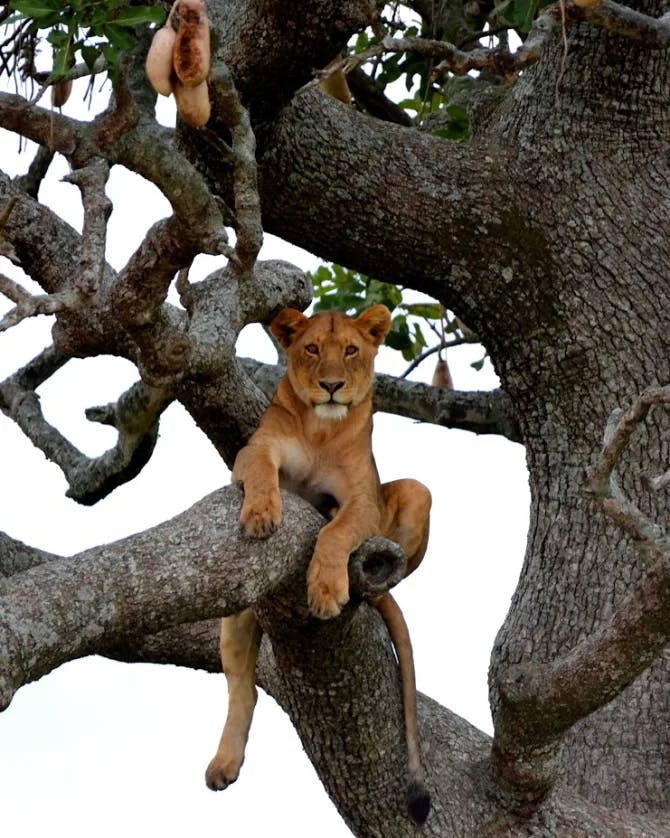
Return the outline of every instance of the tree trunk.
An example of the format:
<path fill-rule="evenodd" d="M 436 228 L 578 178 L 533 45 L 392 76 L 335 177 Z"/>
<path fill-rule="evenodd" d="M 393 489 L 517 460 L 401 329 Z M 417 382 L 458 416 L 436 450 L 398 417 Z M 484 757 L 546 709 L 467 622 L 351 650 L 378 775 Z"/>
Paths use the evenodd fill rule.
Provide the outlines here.
<path fill-rule="evenodd" d="M 297 20 L 307 3 L 229 3 L 224 21 L 215 8 L 212 18 L 230 37 L 217 42 L 250 106 L 264 121 L 257 126 L 259 178 L 265 230 L 384 280 L 401 282 L 436 296 L 478 333 L 490 353 L 513 413 L 506 425 L 526 446 L 532 501 L 527 550 L 517 590 L 494 647 L 489 681 L 496 732 L 494 742 L 425 698 L 419 707 L 426 767 L 434 808 L 423 835 L 668 835 L 669 685 L 668 656 L 660 653 L 642 674 L 630 672 L 626 689 L 604 706 L 562 729 L 536 749 L 536 765 L 508 751 L 509 687 L 520 668 L 567 659 L 574 649 L 595 636 L 649 574 L 651 550 L 608 518 L 588 484 L 612 410 L 629 406 L 646 387 L 670 383 L 670 171 L 670 88 L 668 50 L 656 51 L 588 24 L 568 25 L 566 53 L 559 32 L 546 45 L 541 61 L 526 70 L 469 144 L 457 144 L 367 118 L 311 89 L 291 99 L 280 82 L 282 67 L 295 89 L 313 67 L 316 39 L 336 52 L 353 24 L 344 13 L 352 4 L 323 1 L 298 27 L 280 27 L 282 9 Z M 372 609 L 350 607 L 338 621 L 314 624 L 296 604 L 304 599 L 304 568 L 292 568 L 289 590 L 273 577 L 254 598 L 221 599 L 233 608 L 254 602 L 266 634 L 259 680 L 284 705 L 337 808 L 356 835 L 389 837 L 415 834 L 404 811 L 404 750 L 399 687 L 385 632 Z M 259 414 L 258 393 L 235 360 L 208 367 L 209 356 L 184 371 L 170 392 L 183 401 L 229 461 Z M 670 419 L 657 408 L 637 431 L 620 467 L 622 488 L 652 522 L 668 526 L 667 494 L 651 492 L 647 479 L 670 464 Z M 75 334 L 85 318 L 60 324 L 61 348 L 73 354 L 107 350 L 146 362 L 143 348 L 175 324 L 122 321 L 123 293 L 100 302 L 98 336 Z M 124 635 L 125 613 L 112 631 L 115 656 L 215 666 L 211 625 L 169 631 L 145 641 Z M 182 311 L 173 332 L 196 343 L 197 330 L 220 351 L 218 324 L 207 315 L 217 307 L 231 333 L 243 325 L 243 302 L 216 297 L 234 285 L 228 273 L 225 282 L 202 283 L 188 317 Z M 232 178 L 211 135 L 183 131 L 180 139 L 207 198 L 210 189 L 230 200 Z M 177 525 L 190 534 L 186 552 L 212 546 L 211 499 Z M 11 100 L 14 128 L 38 139 L 53 129 L 57 141 L 67 126 L 61 116 L 31 128 Z M 92 149 L 122 163 L 141 135 L 141 126 L 116 149 L 88 136 Z M 23 206 L 3 230 L 21 255 L 36 247 L 26 224 L 13 226 Z M 260 20 L 274 48 L 265 65 L 248 43 L 255 21 Z M 670 623 L 662 608 L 649 629 L 649 648 L 660 648 L 670 634 Z M 306 565 L 312 521 L 301 526 L 298 511 L 284 526 L 295 526 Z M 154 621 L 132 613 L 129 624 L 154 632 L 172 624 L 162 611 Z M 40 563 L 49 560 L 48 580 L 59 574 L 59 561 L 35 554 L 30 577 L 39 588 Z M 170 548 L 172 527 L 151 533 L 150 553 Z M 157 279 L 168 282 L 182 255 L 178 246 Z M 268 289 L 266 302 L 248 320 L 261 319 L 280 303 Z M 20 595 L 9 614 L 26 634 Z M 47 245 L 36 271 L 51 274 Z M 226 533 L 238 520 L 228 508 L 221 526 Z M 148 549 L 140 536 L 118 550 Z M 614 668 L 611 661 L 592 659 L 592 670 Z M 295 40 L 296 55 L 287 60 L 288 31 Z M 210 218 L 217 203 L 203 200 L 203 216 Z M 192 597 L 182 613 L 197 619 Z M 653 595 L 666 604 L 667 584 Z M 169 581 L 183 591 L 177 568 Z M 187 221 L 189 202 L 178 188 Z M 13 546 L 23 562 L 30 551 Z M 256 285 L 271 288 L 268 273 Z M 235 391 L 245 397 L 236 413 Z M 265 569 L 264 546 L 256 558 Z M 145 284 L 130 287 L 140 297 Z"/>
<path fill-rule="evenodd" d="M 551 300 L 552 309 L 531 311 L 521 302 L 520 332 L 494 355 L 503 386 L 516 402 L 528 455 L 532 503 L 527 554 L 511 610 L 497 638 L 491 669 L 491 689 L 495 708 L 497 676 L 505 666 L 522 661 L 550 660 L 570 649 L 610 614 L 644 569 L 644 559 L 627 536 L 607 519 L 587 492 L 586 477 L 601 446 L 603 429 L 613 408 L 628 406 L 646 386 L 670 381 L 670 289 L 668 283 L 670 183 L 667 161 L 668 88 L 667 52 L 650 55 L 623 39 L 584 25 L 570 29 L 567 60 L 561 77 L 562 45 L 557 42 L 532 72 L 523 77 L 503 111 L 496 116 L 492 129 L 508 149 L 530 225 L 541 233 L 547 252 L 547 274 L 528 278 L 543 285 L 543 298 Z M 668 809 L 667 771 L 670 741 L 666 724 L 669 698 L 668 657 L 662 656 L 618 698 L 577 725 L 566 738 L 561 761 L 564 781 L 592 800 L 608 806 L 645 812 Z M 653 497 L 642 478 L 670 459 L 670 436 L 667 416 L 658 411 L 640 431 L 623 469 L 625 489 L 654 521 L 667 524 L 667 496 Z M 501 335 L 500 323 L 492 324 L 491 335 Z"/>
<path fill-rule="evenodd" d="M 401 279 L 411 270 L 414 284 L 454 306 L 483 338 L 504 387 L 512 397 L 526 447 L 532 489 L 531 525 L 522 575 L 510 611 L 492 652 L 491 695 L 495 713 L 498 702 L 498 677 L 509 664 L 549 661 L 569 650 L 611 614 L 631 585 L 640 579 L 645 561 L 627 535 L 609 521 L 587 491 L 587 473 L 601 447 L 604 428 L 612 409 L 629 405 L 644 388 L 670 380 L 670 293 L 666 265 L 670 256 L 667 51 L 651 53 L 623 38 L 586 25 L 570 26 L 565 57 L 560 39 L 556 38 L 539 64 L 527 71 L 472 145 L 474 149 L 497 147 L 495 189 L 500 171 L 513 186 L 507 217 L 482 233 L 500 237 L 472 269 L 460 273 L 451 246 L 459 231 L 444 230 L 443 276 L 436 278 L 436 255 L 425 270 L 419 243 L 411 264 L 399 262 L 394 240 L 384 253 L 372 246 L 360 248 L 359 236 L 369 235 L 370 225 L 393 225 L 393 163 L 423 138 L 406 140 L 399 148 L 378 146 L 387 176 L 371 214 L 352 222 L 346 237 L 338 236 L 338 180 L 323 173 L 331 161 L 346 185 L 342 190 L 342 201 L 354 194 L 365 206 L 375 187 L 375 159 L 366 159 L 366 176 L 355 166 L 355 140 L 345 127 L 342 143 L 348 151 L 329 148 L 322 172 L 324 198 L 301 195 L 303 168 L 311 152 L 303 133 L 297 166 L 289 177 L 291 193 L 270 174 L 267 227 L 309 247 L 316 239 L 329 255 L 388 279 Z M 578 724 L 567 735 L 561 758 L 561 781 L 598 804 L 641 812 L 668 809 L 668 658 L 662 656 L 617 699 Z M 639 433 L 624 468 L 626 493 L 637 498 L 652 520 L 667 523 L 667 499 L 650 493 L 643 478 L 670 460 L 669 421 L 658 410 Z M 450 174 L 448 158 L 434 177 L 466 190 L 460 153 Z M 272 207 L 319 206 L 319 219 L 308 225 L 300 218 L 300 210 L 275 216 Z M 262 159 L 276 163 L 295 146 L 286 132 Z M 415 195 L 418 207 L 410 217 L 426 219 L 426 206 L 440 195 Z M 413 237 L 421 238 L 408 221 L 398 235 L 403 249 Z M 487 211 L 485 196 L 477 206 L 483 218 Z"/>

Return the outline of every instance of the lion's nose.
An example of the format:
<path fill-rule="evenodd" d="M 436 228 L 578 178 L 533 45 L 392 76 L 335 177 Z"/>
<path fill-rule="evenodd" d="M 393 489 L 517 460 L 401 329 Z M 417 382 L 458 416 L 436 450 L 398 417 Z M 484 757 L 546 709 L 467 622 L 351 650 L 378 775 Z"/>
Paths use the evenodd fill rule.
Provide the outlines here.
<path fill-rule="evenodd" d="M 319 386 L 325 390 L 332 395 L 338 390 L 344 386 L 345 381 L 325 381 L 321 380 L 323 381 L 319 381 Z"/>

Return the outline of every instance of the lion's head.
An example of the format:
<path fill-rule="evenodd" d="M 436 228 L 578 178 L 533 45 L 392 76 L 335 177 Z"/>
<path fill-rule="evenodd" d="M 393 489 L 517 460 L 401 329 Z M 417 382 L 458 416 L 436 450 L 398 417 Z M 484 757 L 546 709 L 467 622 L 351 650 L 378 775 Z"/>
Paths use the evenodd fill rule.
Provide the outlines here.
<path fill-rule="evenodd" d="M 288 361 L 288 379 L 297 396 L 306 405 L 313 408 L 320 419 L 344 419 L 350 408 L 360 404 L 369 393 L 372 385 L 374 360 L 377 350 L 391 327 L 391 318 L 388 309 L 382 305 L 374 305 L 355 319 L 339 312 L 320 313 L 308 318 L 298 311 L 288 308 L 281 311 L 271 323 L 271 329 L 286 352 Z"/>

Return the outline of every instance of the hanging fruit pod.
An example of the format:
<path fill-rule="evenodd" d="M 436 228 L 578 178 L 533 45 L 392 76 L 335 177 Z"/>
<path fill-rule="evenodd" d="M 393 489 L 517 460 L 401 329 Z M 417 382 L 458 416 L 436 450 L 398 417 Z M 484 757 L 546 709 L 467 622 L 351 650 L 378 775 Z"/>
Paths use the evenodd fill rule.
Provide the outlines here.
<path fill-rule="evenodd" d="M 145 68 L 148 79 L 155 91 L 160 95 L 169 96 L 172 92 L 173 56 L 173 52 L 176 39 L 176 33 L 169 20 L 167 24 L 156 31 L 147 55 Z"/>
<path fill-rule="evenodd" d="M 453 389 L 453 382 L 449 368 L 446 359 L 438 358 L 431 382 L 433 386 L 449 389 Z"/>
<path fill-rule="evenodd" d="M 179 0 L 179 25 L 174 46 L 173 55 L 174 69 L 181 83 L 186 87 L 197 87 L 209 77 L 211 63 L 210 34 L 205 4 L 202 0 Z"/>
<path fill-rule="evenodd" d="M 210 117 L 211 109 L 207 85 L 205 81 L 195 87 L 187 87 L 177 80 L 174 85 L 174 92 L 177 106 L 181 119 L 190 126 L 196 128 L 201 128 L 207 123 Z"/>

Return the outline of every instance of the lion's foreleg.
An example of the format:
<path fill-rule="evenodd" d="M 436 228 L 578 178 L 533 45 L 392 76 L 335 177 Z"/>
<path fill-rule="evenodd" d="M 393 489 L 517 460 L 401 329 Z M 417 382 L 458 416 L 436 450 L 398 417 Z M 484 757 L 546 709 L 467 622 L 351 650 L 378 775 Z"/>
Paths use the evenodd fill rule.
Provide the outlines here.
<path fill-rule="evenodd" d="M 341 506 L 333 520 L 321 529 L 307 573 L 308 591 L 308 602 L 310 609 L 315 616 L 325 619 L 336 616 L 349 599 L 348 562 L 350 554 L 368 538 L 380 533 L 380 516 L 378 506 L 365 498 L 355 498 L 346 502 Z"/>
<path fill-rule="evenodd" d="M 222 619 L 220 646 L 222 663 L 228 686 L 228 709 L 226 721 L 217 751 L 206 770 L 206 783 L 211 790 L 222 790 L 237 779 L 243 760 L 257 695 L 255 684 L 255 668 L 262 632 L 252 610 L 248 609 L 238 614 Z"/>
<path fill-rule="evenodd" d="M 261 441 L 251 443 L 239 452 L 233 470 L 232 476 L 234 481 L 242 484 L 244 489 L 244 500 L 240 517 L 240 521 L 247 535 L 254 538 L 266 538 L 275 531 L 281 520 L 281 499 L 279 487 L 279 477 L 278 458 L 270 445 Z"/>

